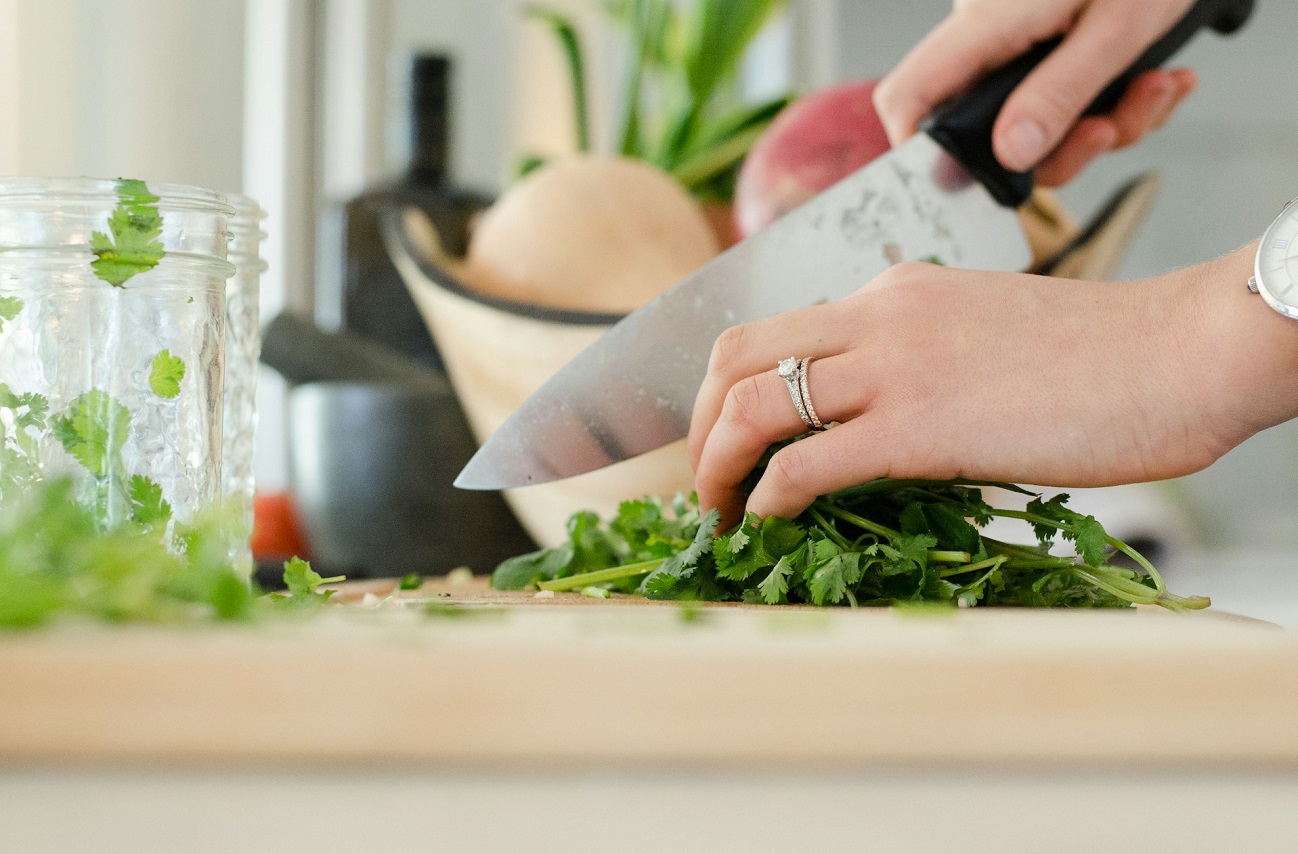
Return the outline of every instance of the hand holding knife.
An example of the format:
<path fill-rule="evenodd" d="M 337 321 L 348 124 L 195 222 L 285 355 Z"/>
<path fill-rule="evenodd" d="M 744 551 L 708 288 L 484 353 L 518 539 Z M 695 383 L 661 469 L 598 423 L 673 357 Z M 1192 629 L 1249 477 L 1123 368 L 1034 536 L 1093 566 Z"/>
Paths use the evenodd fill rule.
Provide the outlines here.
<path fill-rule="evenodd" d="M 1031 193 L 1032 175 L 1005 170 L 992 154 L 991 129 L 1009 93 L 1054 49 L 1045 42 L 938 110 L 918 135 L 709 264 L 622 322 L 558 373 L 491 437 L 456 482 L 466 488 L 494 489 L 541 483 L 590 471 L 684 438 L 713 346 L 725 329 L 810 305 L 842 299 L 899 260 L 932 260 L 969 270 L 1023 270 L 1030 257 L 1013 208 Z M 1203 26 L 1227 33 L 1240 25 L 1252 9 L 1252 0 L 1202 0 L 1096 101 L 1095 111 L 1111 105 L 1134 75 L 1159 65 Z"/>

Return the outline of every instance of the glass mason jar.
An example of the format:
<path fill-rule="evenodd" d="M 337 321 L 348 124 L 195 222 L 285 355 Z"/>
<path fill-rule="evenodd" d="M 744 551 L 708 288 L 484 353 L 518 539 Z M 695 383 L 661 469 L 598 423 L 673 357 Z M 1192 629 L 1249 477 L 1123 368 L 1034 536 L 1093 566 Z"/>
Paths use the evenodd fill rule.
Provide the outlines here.
<path fill-rule="evenodd" d="M 228 257 L 236 269 L 226 286 L 226 359 L 224 401 L 222 469 L 222 489 L 230 532 L 230 559 L 237 571 L 247 578 L 253 569 L 251 543 L 255 481 L 253 463 L 256 422 L 256 390 L 261 341 L 259 302 L 260 298 L 260 278 L 267 265 L 260 256 L 260 244 L 265 235 L 260 228 L 265 215 L 255 200 L 233 194 L 229 200 L 236 212 L 230 223 L 230 241 Z"/>
<path fill-rule="evenodd" d="M 98 525 L 108 529 L 129 520 L 167 526 L 190 522 L 213 506 L 220 496 L 225 282 L 235 269 L 226 259 L 231 208 L 220 194 L 186 186 L 86 179 L 0 178 L 0 475 L 0 501 L 29 484 L 52 477 L 71 477 L 80 500 L 94 509 Z"/>

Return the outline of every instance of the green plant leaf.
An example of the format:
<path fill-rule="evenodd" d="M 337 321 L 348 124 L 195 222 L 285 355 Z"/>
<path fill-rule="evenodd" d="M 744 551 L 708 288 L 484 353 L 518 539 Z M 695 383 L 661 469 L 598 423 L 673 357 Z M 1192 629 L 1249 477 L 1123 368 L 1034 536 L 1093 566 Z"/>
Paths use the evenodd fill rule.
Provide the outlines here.
<path fill-rule="evenodd" d="M 574 113 L 576 149 L 580 152 L 587 152 L 591 149 L 584 53 L 579 34 L 573 21 L 568 16 L 543 6 L 530 4 L 523 7 L 524 15 L 548 24 L 559 43 L 568 65 Z"/>
<path fill-rule="evenodd" d="M 143 181 L 125 179 L 118 181 L 117 190 L 119 203 L 109 218 L 109 230 L 111 235 L 96 231 L 91 235 L 91 248 L 97 258 L 91 265 L 99 278 L 116 287 L 121 287 L 128 280 L 139 273 L 153 269 L 166 254 L 163 245 L 158 239 L 162 232 L 162 218 L 155 203 L 160 199 L 151 193 Z"/>
<path fill-rule="evenodd" d="M 625 156 L 642 157 L 647 153 L 643 137 L 641 105 L 647 73 L 651 68 L 665 63 L 669 32 L 673 30 L 675 15 L 670 0 L 629 0 L 623 18 L 627 21 L 628 43 L 628 68 L 623 100 L 624 115 L 618 151 Z"/>
<path fill-rule="evenodd" d="M 685 75 L 694 103 L 701 106 L 707 104 L 723 81 L 733 76 L 744 53 L 753 39 L 774 14 L 786 5 L 787 0 L 750 0 L 738 4 L 731 0 L 697 0 L 687 20 L 684 54 Z"/>
<path fill-rule="evenodd" d="M 180 394 L 180 384 L 186 375 L 186 367 L 184 361 L 172 355 L 169 350 L 163 350 L 156 355 L 152 362 L 149 381 L 153 392 L 164 399 L 174 399 Z"/>
<path fill-rule="evenodd" d="M 782 97 L 756 106 L 735 111 L 720 122 L 701 132 L 699 138 L 668 167 L 676 179 L 689 189 L 695 191 L 740 164 L 780 111 L 792 101 L 791 97 Z"/>

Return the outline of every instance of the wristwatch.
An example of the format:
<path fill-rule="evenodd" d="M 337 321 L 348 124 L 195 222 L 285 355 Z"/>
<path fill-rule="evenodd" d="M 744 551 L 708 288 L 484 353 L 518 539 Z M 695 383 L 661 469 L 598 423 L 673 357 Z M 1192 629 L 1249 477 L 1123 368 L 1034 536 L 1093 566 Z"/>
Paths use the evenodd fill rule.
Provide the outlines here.
<path fill-rule="evenodd" d="M 1291 318 L 1298 319 L 1298 199 L 1294 199 L 1287 204 L 1279 216 L 1267 230 L 1261 240 L 1256 254 L 1254 275 L 1247 283 L 1251 292 L 1258 293 L 1275 310 Z"/>

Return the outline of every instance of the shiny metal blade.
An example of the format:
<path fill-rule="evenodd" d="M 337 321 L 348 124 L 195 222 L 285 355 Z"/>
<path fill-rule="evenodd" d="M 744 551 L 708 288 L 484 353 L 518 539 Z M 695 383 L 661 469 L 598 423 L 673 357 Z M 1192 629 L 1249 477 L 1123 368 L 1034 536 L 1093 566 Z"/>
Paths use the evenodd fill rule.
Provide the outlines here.
<path fill-rule="evenodd" d="M 847 178 L 751 238 L 734 247 L 622 321 L 563 368 L 529 399 L 488 439 L 454 483 L 468 489 L 499 489 L 547 482 L 581 474 L 658 448 L 687 435 L 692 407 L 717 336 L 728 327 L 808 305 L 844 298 L 894 263 L 906 260 L 929 260 L 967 269 L 1022 271 L 1032 258 L 1015 212 L 1000 206 L 929 138 L 921 134 Z"/>

